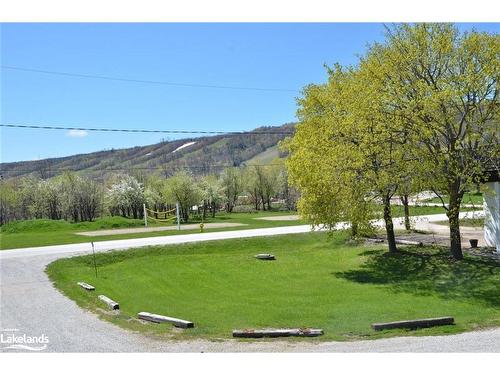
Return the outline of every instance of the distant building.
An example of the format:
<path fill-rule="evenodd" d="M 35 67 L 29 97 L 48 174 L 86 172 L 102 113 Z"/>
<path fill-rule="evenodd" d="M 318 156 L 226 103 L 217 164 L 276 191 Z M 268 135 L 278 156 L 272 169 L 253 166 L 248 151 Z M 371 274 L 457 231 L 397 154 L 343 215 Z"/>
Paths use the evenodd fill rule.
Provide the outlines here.
<path fill-rule="evenodd" d="M 493 168 L 487 172 L 485 183 L 488 189 L 484 195 L 484 209 L 485 213 L 484 232 L 484 236 L 487 247 L 488 246 L 496 247 L 496 251 L 500 253 L 500 174 L 498 169 Z"/>

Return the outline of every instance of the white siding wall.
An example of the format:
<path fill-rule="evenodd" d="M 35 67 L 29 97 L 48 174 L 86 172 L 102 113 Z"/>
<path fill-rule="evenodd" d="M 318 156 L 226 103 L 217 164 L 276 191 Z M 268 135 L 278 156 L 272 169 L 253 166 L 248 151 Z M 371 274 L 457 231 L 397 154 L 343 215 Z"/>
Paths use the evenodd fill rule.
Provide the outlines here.
<path fill-rule="evenodd" d="M 500 182 L 490 182 L 486 184 L 489 190 L 484 195 L 485 226 L 484 234 L 486 245 L 496 247 L 496 251 L 500 253 Z"/>

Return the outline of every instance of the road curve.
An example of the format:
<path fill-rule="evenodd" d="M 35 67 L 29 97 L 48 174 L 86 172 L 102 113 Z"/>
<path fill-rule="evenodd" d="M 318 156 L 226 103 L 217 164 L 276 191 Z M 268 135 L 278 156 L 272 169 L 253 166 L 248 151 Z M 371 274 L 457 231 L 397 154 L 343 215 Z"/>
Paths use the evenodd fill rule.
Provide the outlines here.
<path fill-rule="evenodd" d="M 451 336 L 404 337 L 386 339 L 350 342 L 316 342 L 260 341 L 251 343 L 231 340 L 216 342 L 203 340 L 181 341 L 162 341 L 124 330 L 112 324 L 99 319 L 95 314 L 81 309 L 71 300 L 65 297 L 53 287 L 44 271 L 47 264 L 59 258 L 90 253 L 89 243 L 0 251 L 0 334 L 6 337 L 11 334 L 33 336 L 45 335 L 49 340 L 44 351 L 55 352 L 449 352 L 500 352 L 500 329 L 470 332 Z M 168 244 L 295 233 L 303 233 L 311 230 L 308 225 L 182 235 L 125 240 L 96 242 L 96 251 L 101 251 L 162 244 Z M 26 351 L 26 349 L 8 349 L 8 344 L 0 342 L 0 352 Z"/>

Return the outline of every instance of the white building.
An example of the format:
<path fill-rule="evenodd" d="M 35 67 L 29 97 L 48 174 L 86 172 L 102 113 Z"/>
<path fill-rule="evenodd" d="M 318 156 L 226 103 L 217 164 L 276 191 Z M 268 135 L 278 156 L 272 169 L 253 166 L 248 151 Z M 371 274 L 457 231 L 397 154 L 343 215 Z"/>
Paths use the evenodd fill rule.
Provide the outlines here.
<path fill-rule="evenodd" d="M 500 253 L 500 175 L 499 171 L 489 171 L 486 181 L 487 190 L 485 194 L 483 194 L 484 198 L 484 209 L 485 213 L 484 232 L 485 241 L 487 246 L 496 247 L 496 251 Z"/>

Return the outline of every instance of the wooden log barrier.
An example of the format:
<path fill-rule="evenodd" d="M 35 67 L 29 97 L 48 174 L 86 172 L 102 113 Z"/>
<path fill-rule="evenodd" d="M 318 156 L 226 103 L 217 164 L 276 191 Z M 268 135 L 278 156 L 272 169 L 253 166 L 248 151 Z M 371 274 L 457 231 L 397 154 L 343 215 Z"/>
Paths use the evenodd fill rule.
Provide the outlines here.
<path fill-rule="evenodd" d="M 409 245 L 413 245 L 421 247 L 423 246 L 423 244 L 422 242 L 407 240 L 399 239 L 397 239 L 395 240 L 396 244 Z"/>
<path fill-rule="evenodd" d="M 436 326 L 446 325 L 450 325 L 454 324 L 454 317 L 439 317 L 437 318 L 433 318 L 412 320 L 398 321 L 383 323 L 375 323 L 370 326 L 375 330 L 378 331 L 386 329 L 407 328 L 411 329 L 422 328 L 426 328 Z"/>
<path fill-rule="evenodd" d="M 272 254 L 259 254 L 255 255 L 255 258 L 262 260 L 274 260 L 276 259 L 274 255 Z"/>
<path fill-rule="evenodd" d="M 142 312 L 138 313 L 138 318 L 141 319 L 157 323 L 162 323 L 166 322 L 171 323 L 176 327 L 183 328 L 192 328 L 194 327 L 194 323 L 192 322 L 176 318 L 145 312 Z"/>
<path fill-rule="evenodd" d="M 232 337 L 247 338 L 278 337 L 288 337 L 292 336 L 305 337 L 314 337 L 323 335 L 324 331 L 321 329 L 297 328 L 295 329 L 278 329 L 244 330 L 233 330 L 232 335 L 234 336 Z"/>
<path fill-rule="evenodd" d="M 384 239 L 374 238 L 367 238 L 367 240 L 365 241 L 372 243 L 383 243 L 384 241 Z"/>
<path fill-rule="evenodd" d="M 113 310 L 119 310 L 119 304 L 104 295 L 99 295 L 98 298 L 103 302 L 110 308 Z"/>
<path fill-rule="evenodd" d="M 78 282 L 77 284 L 81 287 L 89 291 L 91 291 L 95 290 L 95 287 L 91 285 L 84 282 Z"/>

